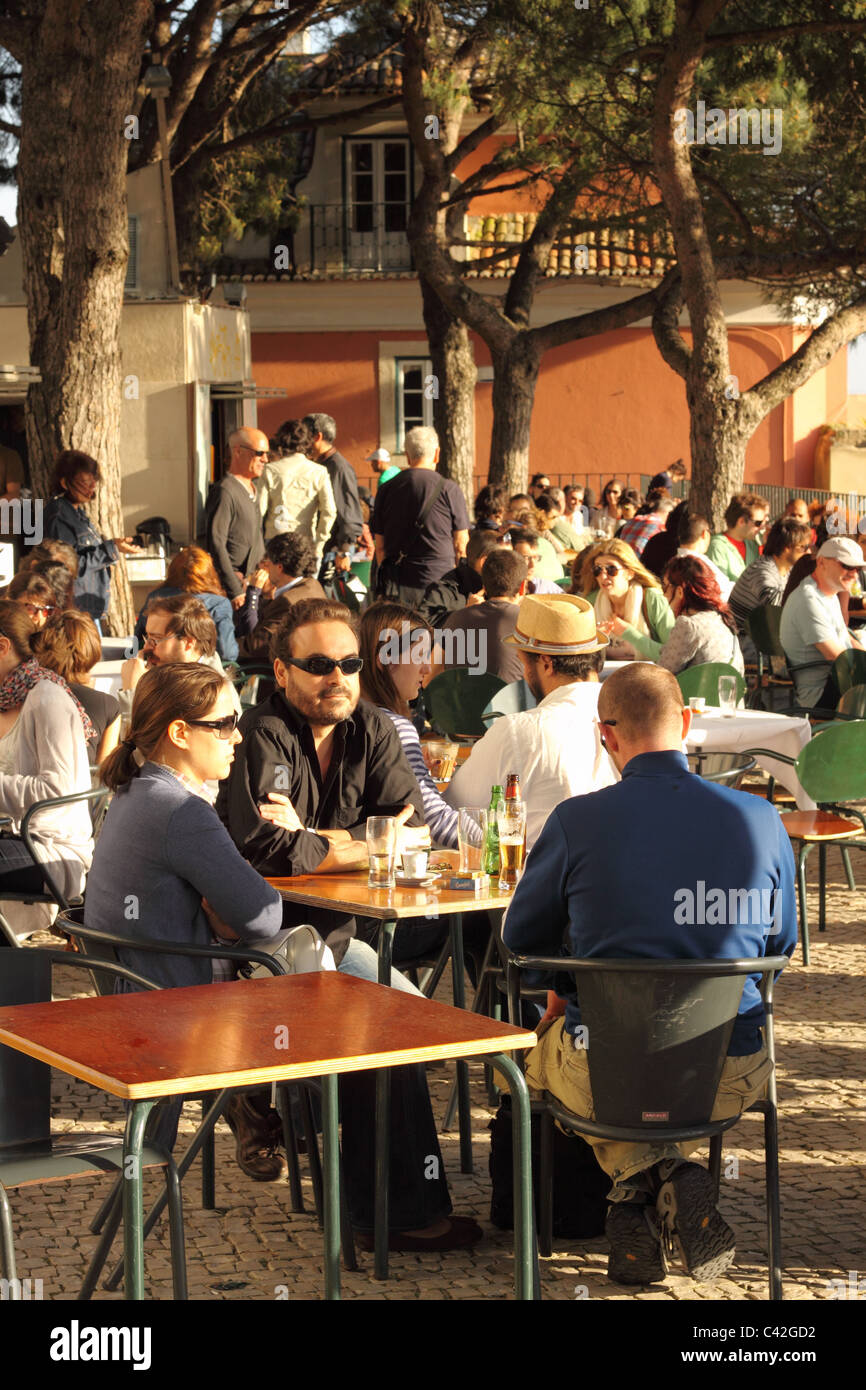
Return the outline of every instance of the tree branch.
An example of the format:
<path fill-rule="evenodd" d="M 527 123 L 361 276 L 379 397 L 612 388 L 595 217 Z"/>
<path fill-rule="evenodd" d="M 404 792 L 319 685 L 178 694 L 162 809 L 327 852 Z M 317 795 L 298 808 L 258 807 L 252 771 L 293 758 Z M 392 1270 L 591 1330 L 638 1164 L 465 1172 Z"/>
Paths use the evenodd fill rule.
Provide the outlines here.
<path fill-rule="evenodd" d="M 866 293 L 858 299 L 824 321 L 788 359 L 778 365 L 741 396 L 740 405 L 744 423 L 754 429 L 766 414 L 829 362 L 839 349 L 866 330 Z"/>
<path fill-rule="evenodd" d="M 547 325 L 530 330 L 528 335 L 534 340 L 539 352 L 570 342 L 579 340 L 627 326 L 653 313 L 660 296 L 664 294 L 671 279 L 678 274 L 677 268 L 672 268 L 658 286 L 619 304 L 559 320 Z"/>

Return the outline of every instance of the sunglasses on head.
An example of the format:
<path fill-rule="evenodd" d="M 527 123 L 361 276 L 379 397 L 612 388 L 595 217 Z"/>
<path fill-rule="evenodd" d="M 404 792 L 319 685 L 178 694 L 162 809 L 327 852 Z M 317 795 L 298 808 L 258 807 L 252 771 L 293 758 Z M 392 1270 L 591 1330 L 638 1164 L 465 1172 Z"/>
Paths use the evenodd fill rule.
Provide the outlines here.
<path fill-rule="evenodd" d="M 609 577 L 614 577 L 621 572 L 621 567 L 616 565 L 599 565 L 597 564 L 593 566 L 592 575 L 597 578 L 602 575 Z"/>
<path fill-rule="evenodd" d="M 307 673 L 316 676 L 326 676 L 331 674 L 337 666 L 344 675 L 353 675 L 359 673 L 363 666 L 363 659 L 358 656 L 347 657 L 340 660 L 335 660 L 322 656 L 313 656 L 305 659 L 288 658 L 285 664 L 295 666 Z"/>
<path fill-rule="evenodd" d="M 211 730 L 220 740 L 228 740 L 237 727 L 239 719 L 238 713 L 233 713 L 220 719 L 210 720 L 204 720 L 188 719 L 184 721 L 191 726 Z"/>

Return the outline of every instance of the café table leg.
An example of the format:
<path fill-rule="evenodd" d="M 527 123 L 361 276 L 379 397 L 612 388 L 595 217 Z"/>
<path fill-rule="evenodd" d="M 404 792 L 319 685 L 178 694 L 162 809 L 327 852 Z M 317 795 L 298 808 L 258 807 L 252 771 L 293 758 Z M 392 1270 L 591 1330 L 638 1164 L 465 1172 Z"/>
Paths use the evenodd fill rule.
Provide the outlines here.
<path fill-rule="evenodd" d="M 513 1167 L 514 1181 L 514 1227 L 515 1299 L 530 1301 L 536 1297 L 534 1224 L 533 1219 L 529 1094 L 523 1073 L 511 1055 L 495 1054 L 485 1059 L 504 1075 L 509 1087 L 512 1099 Z"/>
<path fill-rule="evenodd" d="M 155 1100 L 133 1101 L 128 1114 L 123 1147 L 123 1178 L 124 1296 L 126 1300 L 139 1301 L 144 1299 L 142 1171 L 141 1156 L 146 1122 Z"/>
<path fill-rule="evenodd" d="M 381 921 L 378 939 L 378 983 L 389 986 L 391 982 L 392 954 L 393 940 L 397 924 L 397 920 Z"/>
<path fill-rule="evenodd" d="M 341 1236 L 340 1199 L 338 1075 L 332 1074 L 321 1077 L 322 1096 L 324 1255 L 325 1300 L 340 1300 L 340 1258 Z"/>
<path fill-rule="evenodd" d="M 374 1223 L 374 1276 L 379 1279 L 388 1279 L 388 1218 L 390 1163 L 389 1137 L 390 1125 L 390 1071 L 381 1068 L 376 1076 L 375 1119 L 375 1186 Z M 378 983 L 390 986 L 393 939 L 397 924 L 396 920 L 381 921 L 378 939 Z"/>
<path fill-rule="evenodd" d="M 456 1064 L 457 1080 L 459 1137 L 461 1171 L 469 1175 L 473 1172 L 470 1095 L 468 1063 L 460 1059 Z M 462 923 L 462 914 L 456 913 L 450 918 L 450 929 L 453 993 L 454 1007 L 465 1009 L 465 966 Z"/>

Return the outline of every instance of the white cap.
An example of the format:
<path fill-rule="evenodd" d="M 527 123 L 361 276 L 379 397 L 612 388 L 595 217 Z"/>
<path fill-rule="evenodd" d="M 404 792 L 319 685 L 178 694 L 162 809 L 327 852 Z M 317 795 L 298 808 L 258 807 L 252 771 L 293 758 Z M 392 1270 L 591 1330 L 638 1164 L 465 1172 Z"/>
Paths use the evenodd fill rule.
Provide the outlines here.
<path fill-rule="evenodd" d="M 864 567 L 864 556 L 859 545 L 852 539 L 848 537 L 833 537 L 824 542 L 818 551 L 818 558 L 831 558 L 849 566 Z"/>
<path fill-rule="evenodd" d="M 365 461 L 370 461 L 390 462 L 391 458 L 389 451 L 383 448 L 378 448 L 366 457 Z"/>

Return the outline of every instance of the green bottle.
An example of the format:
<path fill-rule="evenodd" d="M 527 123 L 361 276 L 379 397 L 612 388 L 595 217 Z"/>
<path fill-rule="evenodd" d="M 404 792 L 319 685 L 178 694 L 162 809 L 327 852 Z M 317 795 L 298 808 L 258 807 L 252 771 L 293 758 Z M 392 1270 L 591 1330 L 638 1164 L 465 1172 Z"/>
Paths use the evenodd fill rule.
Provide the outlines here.
<path fill-rule="evenodd" d="M 499 839 L 497 817 L 497 810 L 504 800 L 502 786 L 497 784 L 492 787 L 490 803 L 488 813 L 488 825 L 484 845 L 482 867 L 484 873 L 498 878 L 500 869 Z"/>

